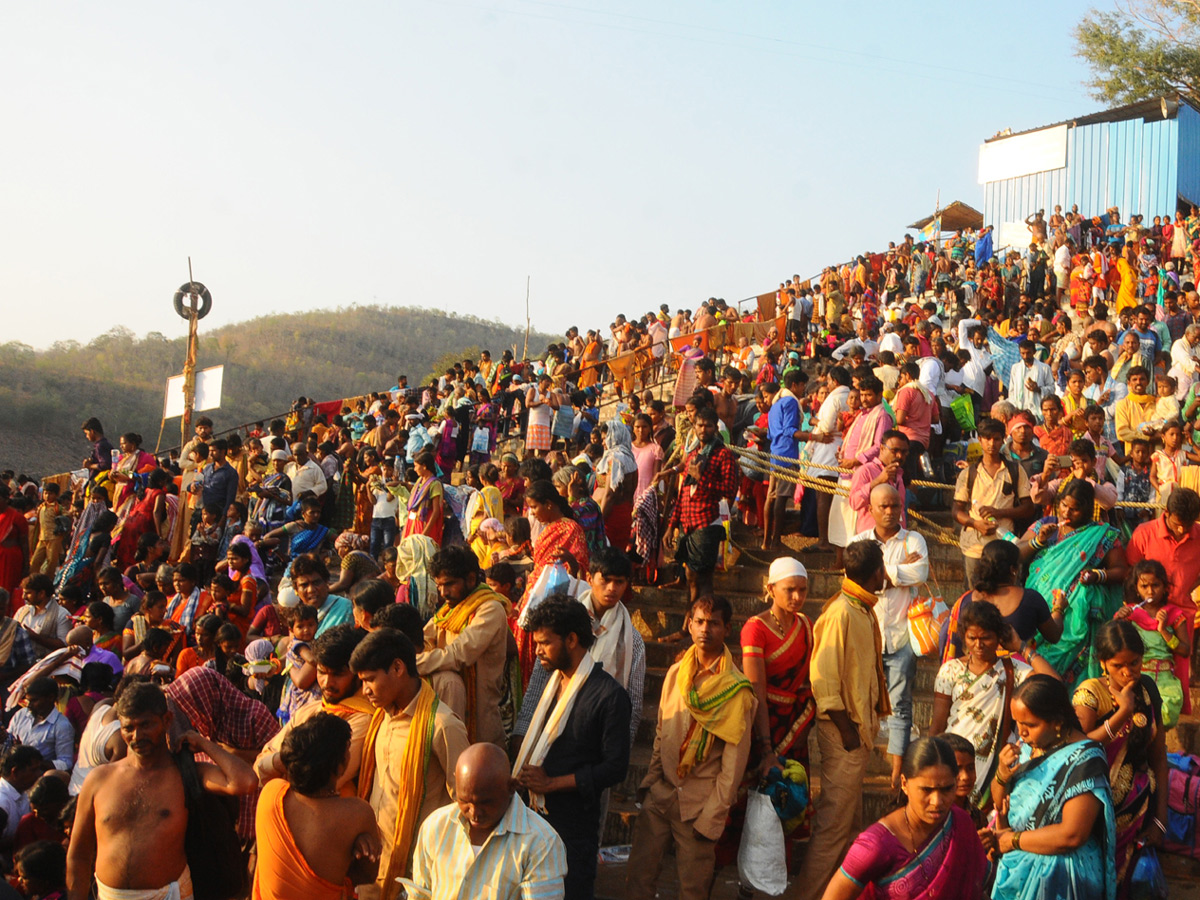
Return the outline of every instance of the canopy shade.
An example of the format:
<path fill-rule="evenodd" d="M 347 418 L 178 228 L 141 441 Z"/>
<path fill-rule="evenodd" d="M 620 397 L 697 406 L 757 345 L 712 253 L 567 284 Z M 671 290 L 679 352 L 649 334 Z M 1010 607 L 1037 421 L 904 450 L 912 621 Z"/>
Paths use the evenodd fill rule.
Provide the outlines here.
<path fill-rule="evenodd" d="M 941 210 L 941 231 L 956 231 L 970 229 L 979 230 L 983 225 L 983 214 L 970 206 L 959 201 L 954 201 Z M 924 229 L 934 221 L 935 216 L 931 215 L 921 218 L 907 227 L 915 229 Z"/>

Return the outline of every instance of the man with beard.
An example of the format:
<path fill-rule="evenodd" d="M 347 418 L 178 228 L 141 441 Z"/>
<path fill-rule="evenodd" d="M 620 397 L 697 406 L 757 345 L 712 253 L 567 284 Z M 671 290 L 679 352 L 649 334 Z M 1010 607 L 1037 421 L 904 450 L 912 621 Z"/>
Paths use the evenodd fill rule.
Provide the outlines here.
<path fill-rule="evenodd" d="M 531 611 L 525 629 L 532 634 L 540 666 L 553 674 L 538 703 L 512 769 L 516 783 L 528 793 L 530 807 L 542 814 L 564 841 L 568 864 L 564 900 L 590 900 L 594 893 L 603 791 L 623 781 L 629 761 L 631 701 L 622 686 L 594 661 L 589 650 L 595 642 L 589 611 L 578 601 L 565 596 L 551 596 Z"/>
<path fill-rule="evenodd" d="M 288 723 L 263 748 L 254 763 L 255 772 L 264 786 L 270 779 L 286 777 L 287 773 L 281 754 L 283 743 L 290 731 L 319 714 L 329 713 L 345 720 L 351 728 L 350 750 L 346 767 L 338 776 L 337 790 L 344 796 L 355 796 L 363 744 L 374 708 L 362 693 L 360 681 L 350 667 L 350 658 L 363 635 L 351 624 L 343 624 L 330 629 L 315 640 L 312 646 L 317 668 L 317 681 L 322 697 L 305 704 L 294 713 Z"/>
<path fill-rule="evenodd" d="M 129 755 L 113 763 L 95 767 L 85 781 L 78 798 L 67 863 L 68 897 L 72 900 L 87 900 L 94 876 L 99 900 L 136 900 L 172 896 L 187 900 L 192 896 L 191 878 L 184 845 L 189 813 L 182 776 L 166 739 L 173 717 L 161 688 L 148 682 L 128 687 L 115 707 Z M 248 795 L 257 787 L 252 768 L 222 746 L 189 729 L 180 738 L 182 749 L 207 755 L 213 762 L 194 764 L 203 790 L 231 796 Z M 146 852 L 148 838 L 152 840 L 153 852 Z"/>

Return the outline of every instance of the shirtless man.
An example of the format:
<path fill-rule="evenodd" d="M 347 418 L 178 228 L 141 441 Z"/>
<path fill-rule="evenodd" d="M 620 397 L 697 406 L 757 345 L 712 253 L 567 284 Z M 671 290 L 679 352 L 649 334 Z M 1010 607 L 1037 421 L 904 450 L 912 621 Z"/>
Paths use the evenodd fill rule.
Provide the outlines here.
<path fill-rule="evenodd" d="M 184 846 L 188 817 L 183 779 L 166 741 L 173 717 L 160 687 L 148 683 L 129 686 L 116 704 L 122 735 L 129 749 L 128 755 L 114 763 L 98 766 L 87 776 L 79 795 L 67 862 L 68 900 L 87 900 L 95 875 L 98 899 L 108 900 L 120 892 L 122 899 L 188 900 L 193 894 Z M 253 793 L 258 783 L 251 767 L 217 744 L 190 730 L 180 737 L 181 747 L 207 755 L 215 762 L 195 764 L 203 789 L 232 796 Z M 148 835 L 153 835 L 154 852 L 146 853 Z"/>

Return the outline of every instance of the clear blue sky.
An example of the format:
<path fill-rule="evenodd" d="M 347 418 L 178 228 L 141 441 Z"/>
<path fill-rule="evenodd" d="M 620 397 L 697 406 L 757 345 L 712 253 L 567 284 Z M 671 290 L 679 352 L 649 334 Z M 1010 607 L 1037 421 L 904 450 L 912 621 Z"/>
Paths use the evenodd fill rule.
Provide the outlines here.
<path fill-rule="evenodd" d="M 216 299 L 207 328 L 266 313 L 364 303 L 427 306 L 523 324 L 526 274 L 532 276 L 532 322 L 542 330 L 608 325 L 617 312 L 638 313 L 662 304 L 691 308 L 711 294 L 733 301 L 902 235 L 905 224 L 931 211 L 937 193 L 982 207 L 976 176 L 978 144 L 1000 129 L 1037 126 L 1098 109 L 1081 85 L 1087 71 L 1072 55 L 1071 29 L 1089 3 L 866 3 L 549 0 L 412 0 L 389 3 L 208 3 L 6 4 L 0 15 L 0 109 L 6 137 L 0 143 L 3 336 L 43 347 L 58 339 L 86 340 L 116 324 L 177 336 L 186 330 L 169 305 L 190 256 Z"/>

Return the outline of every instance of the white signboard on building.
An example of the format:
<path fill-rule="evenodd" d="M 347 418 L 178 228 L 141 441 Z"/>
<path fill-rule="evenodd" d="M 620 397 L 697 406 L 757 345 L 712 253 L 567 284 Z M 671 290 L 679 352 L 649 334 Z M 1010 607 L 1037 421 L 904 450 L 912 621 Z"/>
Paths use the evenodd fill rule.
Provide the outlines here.
<path fill-rule="evenodd" d="M 980 145 L 978 183 L 983 184 L 1066 167 L 1067 160 L 1067 125 L 1063 124 L 1019 135 L 994 140 Z"/>

